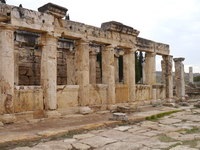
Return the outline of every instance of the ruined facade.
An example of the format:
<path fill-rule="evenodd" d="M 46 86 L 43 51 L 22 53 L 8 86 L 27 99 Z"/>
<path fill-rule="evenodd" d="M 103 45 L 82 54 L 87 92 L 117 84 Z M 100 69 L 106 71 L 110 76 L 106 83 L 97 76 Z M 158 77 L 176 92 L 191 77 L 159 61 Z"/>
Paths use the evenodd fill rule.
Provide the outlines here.
<path fill-rule="evenodd" d="M 101 27 L 99 28 L 81 23 L 63 19 L 66 15 L 68 9 L 49 3 L 38 9 L 38 12 L 19 7 L 4 4 L 0 4 L 0 115 L 7 114 L 18 114 L 22 112 L 33 114 L 38 114 L 42 111 L 46 116 L 55 115 L 63 112 L 68 113 L 73 113 L 77 112 L 80 106 L 88 106 L 94 109 L 104 110 L 109 108 L 112 104 L 126 103 L 143 104 L 155 99 L 173 99 L 172 57 L 169 50 L 169 45 L 159 43 L 138 37 L 139 32 L 133 28 L 114 21 L 102 23 Z M 145 52 L 145 59 L 143 71 L 143 84 L 135 84 L 135 52 L 140 51 Z M 162 67 L 162 73 L 163 83 L 158 85 L 156 82 L 155 69 L 156 54 L 163 56 Z"/>

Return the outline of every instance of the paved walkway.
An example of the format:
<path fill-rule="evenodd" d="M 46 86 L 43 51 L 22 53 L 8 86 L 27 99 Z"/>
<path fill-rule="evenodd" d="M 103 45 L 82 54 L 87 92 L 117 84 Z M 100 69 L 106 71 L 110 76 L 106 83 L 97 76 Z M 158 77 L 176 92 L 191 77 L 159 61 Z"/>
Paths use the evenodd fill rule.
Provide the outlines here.
<path fill-rule="evenodd" d="M 51 120 L 47 119 L 38 121 L 39 120 L 33 120 L 25 124 L 21 123 L 0 127 L 0 145 L 3 149 L 26 150 L 32 149 L 33 150 L 90 150 L 94 149 L 105 150 L 154 150 L 158 149 L 183 150 L 196 150 L 200 149 L 200 109 L 196 109 L 188 107 L 183 111 L 169 115 L 157 120 L 157 117 L 151 117 L 149 121 L 144 121 L 145 117 L 157 114 L 161 114 L 164 112 L 169 112 L 176 109 L 168 107 L 153 107 L 139 112 L 128 115 L 129 121 L 135 124 L 129 125 L 123 125 L 117 126 L 122 122 L 118 121 L 110 121 L 111 114 L 107 112 L 103 112 L 96 114 L 87 115 L 83 116 L 84 115 L 63 116 L 62 118 Z M 54 137 L 56 136 L 59 138 L 49 141 L 49 137 Z M 9 143 L 9 148 L 4 146 Z M 27 141 L 33 141 L 32 143 L 28 143 Z M 14 142 L 18 144 L 13 146 Z"/>

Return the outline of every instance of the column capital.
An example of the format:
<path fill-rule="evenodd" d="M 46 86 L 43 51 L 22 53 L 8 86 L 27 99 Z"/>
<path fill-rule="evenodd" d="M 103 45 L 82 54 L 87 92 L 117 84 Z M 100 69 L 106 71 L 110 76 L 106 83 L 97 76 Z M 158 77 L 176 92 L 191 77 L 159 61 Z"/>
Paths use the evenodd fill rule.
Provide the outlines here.
<path fill-rule="evenodd" d="M 175 61 L 173 62 L 181 62 L 185 60 L 185 58 L 181 57 L 177 58 L 172 59 Z"/>
<path fill-rule="evenodd" d="M 90 41 L 88 40 L 82 39 L 78 39 L 77 41 L 76 39 L 76 43 L 75 41 L 76 45 L 81 45 L 79 44 L 83 45 L 86 44 L 84 45 L 89 45 Z"/>

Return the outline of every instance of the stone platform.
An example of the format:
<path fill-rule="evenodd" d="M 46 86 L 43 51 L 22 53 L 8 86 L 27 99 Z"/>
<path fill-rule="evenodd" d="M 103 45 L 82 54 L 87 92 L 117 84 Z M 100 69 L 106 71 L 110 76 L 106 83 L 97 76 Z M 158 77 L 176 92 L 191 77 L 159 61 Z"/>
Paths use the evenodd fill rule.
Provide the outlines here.
<path fill-rule="evenodd" d="M 141 112 L 137 112 L 129 114 L 127 114 L 128 119 L 124 122 L 125 121 L 119 121 L 109 120 L 110 117 L 112 117 L 112 113 L 108 111 L 104 111 L 86 115 L 82 115 L 78 114 L 72 115 L 60 116 L 59 118 L 43 119 L 37 119 L 25 120 L 12 124 L 8 124 L 6 125 L 0 124 L 0 149 L 7 149 L 14 148 L 18 146 L 25 145 L 40 143 L 42 141 L 47 141 L 53 138 L 70 137 L 75 134 L 80 133 L 86 132 L 92 130 L 101 129 L 109 127 L 115 127 L 118 125 L 129 124 L 133 124 L 139 122 L 144 121 L 146 117 L 153 115 L 171 111 L 176 110 L 178 108 L 162 107 L 149 107 L 147 108 L 140 108 Z"/>

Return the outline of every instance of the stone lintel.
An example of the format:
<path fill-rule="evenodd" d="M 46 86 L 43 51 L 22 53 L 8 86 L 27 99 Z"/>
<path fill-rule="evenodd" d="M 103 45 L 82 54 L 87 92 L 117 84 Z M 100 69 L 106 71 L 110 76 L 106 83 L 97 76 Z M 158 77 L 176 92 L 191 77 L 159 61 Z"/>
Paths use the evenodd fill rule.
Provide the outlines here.
<path fill-rule="evenodd" d="M 140 32 L 131 27 L 123 24 L 119 22 L 113 21 L 109 21 L 111 22 L 106 22 L 101 24 L 101 28 L 105 30 L 113 31 L 122 33 L 126 34 L 135 35 L 133 36 L 138 36 L 139 33 Z"/>
<path fill-rule="evenodd" d="M 139 37 L 138 36 L 136 40 L 137 44 L 136 45 L 138 50 L 148 52 L 155 52 L 156 54 L 163 55 L 169 55 L 169 45 L 161 43 L 156 42 L 146 39 Z"/>
<path fill-rule="evenodd" d="M 59 6 L 55 4 L 51 3 L 48 3 L 42 6 L 43 7 L 38 8 L 38 11 L 44 13 L 48 13 L 53 15 L 58 18 L 62 18 L 65 17 L 68 10 L 68 9 L 61 6 Z"/>
<path fill-rule="evenodd" d="M 179 62 L 180 60 L 180 62 L 185 60 L 185 58 L 181 57 L 177 58 L 174 58 L 174 60 L 173 58 L 174 62 Z"/>

